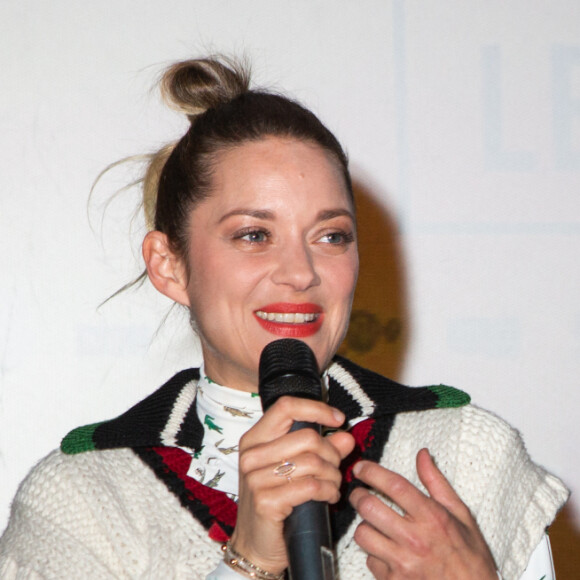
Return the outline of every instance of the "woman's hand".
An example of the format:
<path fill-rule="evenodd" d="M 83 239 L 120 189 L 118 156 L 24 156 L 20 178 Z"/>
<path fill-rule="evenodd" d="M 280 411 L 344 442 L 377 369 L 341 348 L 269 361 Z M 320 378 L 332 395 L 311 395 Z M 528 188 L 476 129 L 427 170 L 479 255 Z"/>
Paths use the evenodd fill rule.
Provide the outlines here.
<path fill-rule="evenodd" d="M 340 496 L 341 474 L 339 470 L 340 461 L 351 452 L 354 446 L 353 436 L 344 432 L 338 432 L 323 438 L 310 428 L 288 433 L 294 421 L 306 421 L 337 429 L 344 421 L 344 414 L 321 402 L 291 397 L 282 397 L 272 405 L 256 425 L 245 434 L 240 441 L 239 475 L 240 479 L 237 524 L 231 540 L 234 548 L 247 559 L 261 568 L 277 574 L 289 566 L 283 537 L 283 523 L 294 507 L 310 500 L 336 503 Z M 289 461 L 297 466 L 288 479 L 277 475 L 273 470 L 284 461 Z"/>
<path fill-rule="evenodd" d="M 364 520 L 357 528 L 354 538 L 358 545 L 368 554 L 367 565 L 375 577 L 381 579 L 478 579 L 497 579 L 496 568 L 492 555 L 474 519 L 469 510 L 434 463 L 427 449 L 421 449 L 417 455 L 417 474 L 430 495 L 428 497 L 402 476 L 371 462 L 361 461 L 354 468 L 355 476 L 388 497 L 404 511 L 403 517 L 366 489 L 358 488 L 351 493 L 350 500 L 352 505 Z"/>

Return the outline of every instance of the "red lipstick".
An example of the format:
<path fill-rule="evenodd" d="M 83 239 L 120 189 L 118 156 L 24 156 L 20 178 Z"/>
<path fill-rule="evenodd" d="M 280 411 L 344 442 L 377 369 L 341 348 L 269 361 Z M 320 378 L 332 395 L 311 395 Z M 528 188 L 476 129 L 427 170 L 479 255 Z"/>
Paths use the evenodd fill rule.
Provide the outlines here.
<path fill-rule="evenodd" d="M 319 305 L 308 303 L 274 303 L 260 308 L 254 312 L 254 316 L 263 328 L 274 335 L 287 338 L 302 338 L 310 336 L 316 333 L 321 327 L 323 320 L 323 313 L 322 309 Z M 306 315 L 306 317 L 313 319 L 296 322 L 269 320 L 261 317 L 258 313 L 263 315 L 274 314 L 289 314 L 293 313 Z"/>

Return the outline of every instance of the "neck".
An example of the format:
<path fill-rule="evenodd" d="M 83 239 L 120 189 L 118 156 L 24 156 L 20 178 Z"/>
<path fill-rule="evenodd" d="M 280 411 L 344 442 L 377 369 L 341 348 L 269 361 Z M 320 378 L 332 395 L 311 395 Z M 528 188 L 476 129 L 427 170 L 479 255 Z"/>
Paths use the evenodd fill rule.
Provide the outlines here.
<path fill-rule="evenodd" d="M 220 385 L 244 392 L 253 393 L 258 393 L 259 378 L 257 373 L 240 371 L 238 372 L 228 372 L 228 369 L 223 366 L 213 364 L 204 357 L 203 370 L 208 379 Z"/>

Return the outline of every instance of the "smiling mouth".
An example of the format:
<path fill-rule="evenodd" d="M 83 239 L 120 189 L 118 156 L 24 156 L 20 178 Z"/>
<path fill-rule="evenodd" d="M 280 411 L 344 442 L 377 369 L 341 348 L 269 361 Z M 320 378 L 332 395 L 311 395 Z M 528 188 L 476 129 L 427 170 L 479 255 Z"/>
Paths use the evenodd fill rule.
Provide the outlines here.
<path fill-rule="evenodd" d="M 264 306 L 264 309 L 255 310 L 254 314 L 258 322 L 264 330 L 278 337 L 295 338 L 297 339 L 306 338 L 315 334 L 321 329 L 324 317 L 323 309 L 319 305 L 311 303 L 292 303 L 280 302 Z"/>
<path fill-rule="evenodd" d="M 289 312 L 268 312 L 257 310 L 255 312 L 256 316 L 263 320 L 274 322 L 290 324 L 301 324 L 315 322 L 319 317 L 321 313 L 311 313 Z"/>

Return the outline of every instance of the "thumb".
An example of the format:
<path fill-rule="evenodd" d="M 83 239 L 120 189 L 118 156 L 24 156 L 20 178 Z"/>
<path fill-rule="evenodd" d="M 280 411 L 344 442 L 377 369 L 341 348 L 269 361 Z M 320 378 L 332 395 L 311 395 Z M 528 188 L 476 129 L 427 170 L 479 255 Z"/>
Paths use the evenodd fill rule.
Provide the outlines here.
<path fill-rule="evenodd" d="M 337 431 L 327 436 L 327 438 L 340 454 L 341 459 L 343 459 L 349 455 L 352 451 L 354 449 L 355 443 L 354 437 L 350 433 L 342 431 Z"/>

